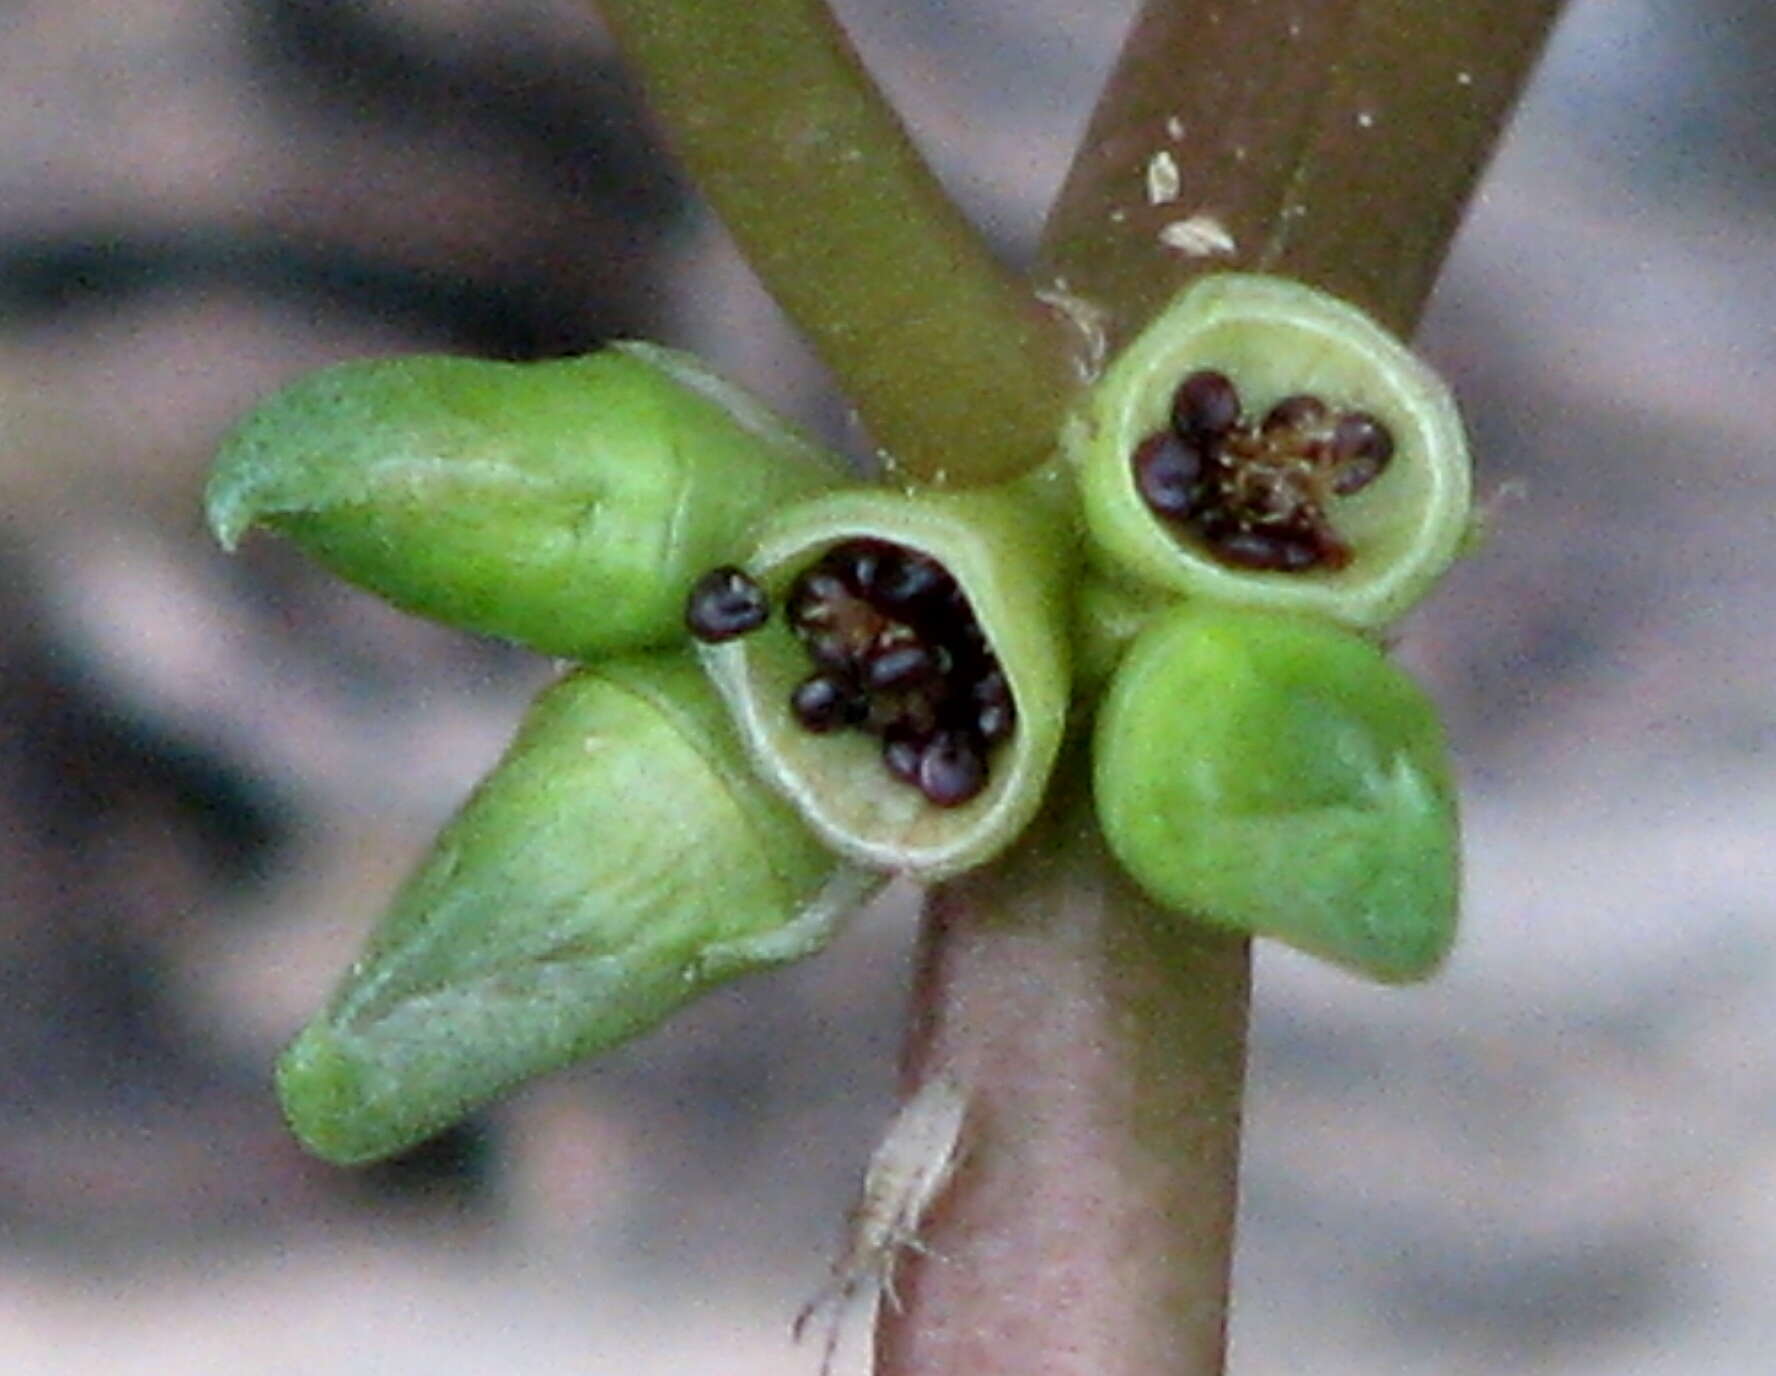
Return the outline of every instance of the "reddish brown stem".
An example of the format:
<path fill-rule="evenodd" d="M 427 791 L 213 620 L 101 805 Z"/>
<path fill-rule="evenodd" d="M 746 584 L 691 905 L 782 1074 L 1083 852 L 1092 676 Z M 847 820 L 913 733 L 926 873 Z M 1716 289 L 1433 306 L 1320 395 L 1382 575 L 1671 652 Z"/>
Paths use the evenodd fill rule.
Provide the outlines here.
<path fill-rule="evenodd" d="M 928 910 L 907 1071 L 913 1083 L 941 1070 L 964 1086 L 970 1102 L 958 1176 L 924 1224 L 929 1256 L 909 1257 L 898 1287 L 909 1319 L 884 1325 L 878 1348 L 881 1372 L 1122 1376 L 1219 1371 L 1223 1354 L 1246 1018 L 1247 945 L 1159 914 L 1108 862 L 1084 790 L 1077 790 L 1011 859 L 934 892 Z"/>
<path fill-rule="evenodd" d="M 1088 805 L 1084 761 L 1063 778 L 1070 801 L 999 863 L 931 895 L 907 1064 L 909 1085 L 946 1073 L 972 1096 L 964 1164 L 901 1268 L 902 1309 L 887 1308 L 876 1338 L 880 1376 L 1215 1375 L 1223 1370 L 1249 984 L 1249 947 L 1154 909 L 1105 856 Z M 1043 270 L 1101 315 L 1114 345 L 1132 335 L 1193 275 L 1230 266 L 1288 274 L 1353 299 L 1404 334 L 1414 326 L 1469 194 L 1558 8 L 1558 0 L 1431 4 L 1418 0 L 1326 0 L 1322 3 L 1147 0 L 1044 233 Z M 1200 214 L 1232 240 L 1232 251 L 1184 252 L 1160 230 Z"/>

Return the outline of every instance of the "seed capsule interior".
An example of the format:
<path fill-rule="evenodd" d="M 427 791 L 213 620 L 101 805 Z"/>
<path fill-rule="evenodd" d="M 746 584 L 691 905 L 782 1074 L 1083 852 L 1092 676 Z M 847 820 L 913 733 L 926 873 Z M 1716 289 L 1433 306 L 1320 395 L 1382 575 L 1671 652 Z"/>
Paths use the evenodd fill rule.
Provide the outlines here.
<path fill-rule="evenodd" d="M 849 727 L 882 740 L 882 767 L 890 777 L 918 789 L 933 806 L 955 807 L 977 796 L 989 780 L 989 748 L 1009 735 L 1016 715 L 1002 671 L 955 579 L 931 557 L 882 539 L 855 539 L 835 545 L 794 579 L 785 604 L 790 628 L 806 650 L 814 671 L 792 693 L 791 712 L 805 729 L 818 732 Z"/>
<path fill-rule="evenodd" d="M 1017 714 L 1007 680 L 955 578 L 929 555 L 882 539 L 864 538 L 840 541 L 794 577 L 783 600 L 785 622 L 809 660 L 809 671 L 788 696 L 789 714 L 803 730 L 818 735 L 851 729 L 881 740 L 881 767 L 888 776 L 919 791 L 933 806 L 954 808 L 978 796 L 990 780 L 990 753 L 1013 734 Z M 768 618 L 768 611 L 751 621 L 750 604 L 735 591 L 732 570 L 717 569 L 700 581 L 686 616 L 694 632 L 709 642 L 754 630 Z M 749 620 L 740 631 L 727 628 Z"/>
<path fill-rule="evenodd" d="M 1235 384 L 1219 370 L 1197 369 L 1183 378 L 1173 394 L 1167 427 L 1140 440 L 1131 457 L 1135 487 L 1149 510 L 1179 533 L 1196 541 L 1220 562 L 1231 567 L 1294 573 L 1319 568 L 1338 570 L 1349 565 L 1353 552 L 1332 521 L 1337 502 L 1360 492 L 1382 474 L 1393 454 L 1394 440 L 1385 423 L 1365 411 L 1336 409 L 1317 396 L 1298 394 L 1281 398 L 1257 420 L 1247 415 Z"/>

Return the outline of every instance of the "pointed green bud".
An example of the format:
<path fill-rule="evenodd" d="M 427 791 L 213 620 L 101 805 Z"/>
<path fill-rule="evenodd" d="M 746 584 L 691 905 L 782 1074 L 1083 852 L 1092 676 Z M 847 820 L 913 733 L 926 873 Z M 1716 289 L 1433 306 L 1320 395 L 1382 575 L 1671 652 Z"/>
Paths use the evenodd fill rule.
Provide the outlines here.
<path fill-rule="evenodd" d="M 336 1164 L 363 1162 L 402 1150 L 519 1082 L 642 1032 L 719 981 L 813 953 L 878 881 L 835 862 L 788 808 L 748 772 L 722 709 L 690 655 L 662 655 L 614 662 L 564 678 L 539 696 L 505 757 L 440 834 L 431 853 L 400 891 L 330 1004 L 298 1037 L 280 1061 L 278 1087 L 290 1124 L 307 1147 Z"/>
<path fill-rule="evenodd" d="M 1069 700 L 1068 585 L 1074 546 L 1061 513 L 1063 473 L 1046 473 L 1005 488 L 946 493 L 855 490 L 815 497 L 768 522 L 738 574 L 762 591 L 772 612 L 762 624 L 730 637 L 714 626 L 701 653 L 726 700 L 757 765 L 831 846 L 857 863 L 933 881 L 982 863 L 1008 845 L 1036 813 L 1062 737 Z"/>
<path fill-rule="evenodd" d="M 264 402 L 224 441 L 205 498 L 216 537 L 230 550 L 256 524 L 288 536 L 333 571 L 418 614 L 571 658 L 676 641 L 685 591 L 695 574 L 737 552 L 757 516 L 843 479 L 845 470 L 756 402 L 685 354 L 630 342 L 581 358 L 522 364 L 427 356 L 345 363 L 303 378 Z"/>
<path fill-rule="evenodd" d="M 1160 903 L 1195 919 L 1279 940 L 1382 981 L 1422 979 L 1440 963 L 1453 940 L 1459 882 L 1458 829 L 1451 772 L 1434 708 L 1416 686 L 1365 639 L 1326 622 L 1274 613 L 1196 606 L 1180 607 L 1153 622 L 1131 646 L 1100 709 L 1095 735 L 1094 786 L 1099 817 L 1112 850 L 1131 875 Z"/>
<path fill-rule="evenodd" d="M 1359 628 L 1383 626 L 1421 598 L 1459 553 L 1470 524 L 1471 477 L 1464 433 L 1451 396 L 1437 376 L 1362 311 L 1299 283 L 1267 276 L 1228 274 L 1202 278 L 1188 288 L 1115 360 L 1065 427 L 1065 449 L 1079 472 L 1088 527 L 1101 560 L 1162 588 L 1229 603 L 1319 613 Z"/>

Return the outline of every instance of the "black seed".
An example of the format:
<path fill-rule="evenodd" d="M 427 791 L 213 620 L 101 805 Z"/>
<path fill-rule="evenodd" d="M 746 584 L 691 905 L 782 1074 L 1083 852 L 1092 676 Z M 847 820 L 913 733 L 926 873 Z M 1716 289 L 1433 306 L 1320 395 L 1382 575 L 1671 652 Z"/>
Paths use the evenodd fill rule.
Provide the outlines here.
<path fill-rule="evenodd" d="M 862 656 L 856 641 L 840 631 L 817 630 L 798 633 L 811 661 L 828 670 L 849 674 L 858 669 Z"/>
<path fill-rule="evenodd" d="M 851 595 L 845 584 L 834 572 L 816 566 L 802 572 L 791 585 L 786 603 L 786 616 L 792 627 L 798 630 L 830 624 L 842 600 Z"/>
<path fill-rule="evenodd" d="M 928 741 L 927 737 L 898 729 L 894 729 L 883 735 L 882 752 L 883 765 L 891 776 L 908 785 L 917 786 L 921 760 Z"/>
<path fill-rule="evenodd" d="M 1385 470 L 1394 453 L 1394 441 L 1390 430 L 1377 418 L 1365 412 L 1349 412 L 1340 416 L 1333 430 L 1329 454 L 1334 470 L 1332 489 L 1337 495 L 1348 496 L 1366 487 Z"/>
<path fill-rule="evenodd" d="M 1198 370 L 1185 377 L 1173 394 L 1171 413 L 1172 427 L 1180 437 L 1199 441 L 1220 439 L 1239 421 L 1241 410 L 1240 398 L 1234 384 L 1223 374 L 1214 370 Z"/>
<path fill-rule="evenodd" d="M 1002 670 L 994 668 L 973 684 L 970 696 L 975 708 L 975 725 L 983 742 L 989 745 L 996 744 L 1008 738 L 1014 729 L 1016 720 L 1015 704 Z"/>
<path fill-rule="evenodd" d="M 1318 566 L 1342 567 L 1349 556 L 1342 546 L 1313 531 L 1274 528 L 1263 530 L 1232 530 L 1211 540 L 1211 548 L 1221 561 L 1238 567 L 1262 571 L 1299 572 Z"/>
<path fill-rule="evenodd" d="M 921 642 L 896 644 L 871 654 L 865 661 L 865 682 L 871 690 L 889 690 L 910 687 L 935 677 L 938 672 L 938 663 L 930 649 Z"/>
<path fill-rule="evenodd" d="M 1294 394 L 1279 400 L 1265 415 L 1260 428 L 1266 434 L 1284 430 L 1304 431 L 1323 426 L 1327 421 L 1329 413 L 1325 403 L 1315 396 L 1304 394 Z"/>
<path fill-rule="evenodd" d="M 1133 455 L 1133 469 L 1136 486 L 1147 506 L 1161 517 L 1176 520 L 1186 519 L 1207 500 L 1209 485 L 1205 479 L 1205 466 L 1200 449 L 1170 431 L 1156 433 L 1142 441 Z"/>
<path fill-rule="evenodd" d="M 940 607 L 957 586 L 940 564 L 927 556 L 909 551 L 894 567 L 882 567 L 873 587 L 873 605 L 895 616 L 916 618 Z"/>
<path fill-rule="evenodd" d="M 814 733 L 826 733 L 857 722 L 861 719 L 864 706 L 851 681 L 841 674 L 823 671 L 809 676 L 793 692 L 790 701 L 792 713 L 803 728 Z"/>
<path fill-rule="evenodd" d="M 979 794 L 987 782 L 987 766 L 978 741 L 970 733 L 954 730 L 942 730 L 932 737 L 921 752 L 917 772 L 917 785 L 928 801 L 939 807 L 959 806 Z"/>
<path fill-rule="evenodd" d="M 732 566 L 722 566 L 708 572 L 695 583 L 687 599 L 684 618 L 687 628 L 696 638 L 707 643 L 718 643 L 746 634 L 764 624 L 769 614 L 769 601 L 763 589 L 741 570 Z"/>
<path fill-rule="evenodd" d="M 831 548 L 823 558 L 822 565 L 840 578 L 853 594 L 873 601 L 875 588 L 884 578 L 892 576 L 899 568 L 904 552 L 901 548 L 888 542 L 872 539 L 859 539 L 844 542 Z"/>

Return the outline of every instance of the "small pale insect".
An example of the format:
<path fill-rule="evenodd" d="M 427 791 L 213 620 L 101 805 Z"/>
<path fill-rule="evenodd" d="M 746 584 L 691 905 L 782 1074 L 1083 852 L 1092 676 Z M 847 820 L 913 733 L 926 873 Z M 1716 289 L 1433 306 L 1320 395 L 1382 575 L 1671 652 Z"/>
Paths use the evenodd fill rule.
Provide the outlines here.
<path fill-rule="evenodd" d="M 830 1376 L 846 1308 L 859 1294 L 900 1307 L 892 1273 L 900 1249 L 926 1250 L 918 1235 L 923 1219 L 950 1183 L 961 1155 L 967 1101 L 959 1083 L 942 1074 L 924 1083 L 896 1114 L 867 1166 L 857 1202 L 851 1212 L 847 1247 L 835 1265 L 832 1278 L 796 1316 L 791 1331 L 798 1342 L 814 1316 L 825 1313 L 828 1327 L 821 1374 Z"/>

